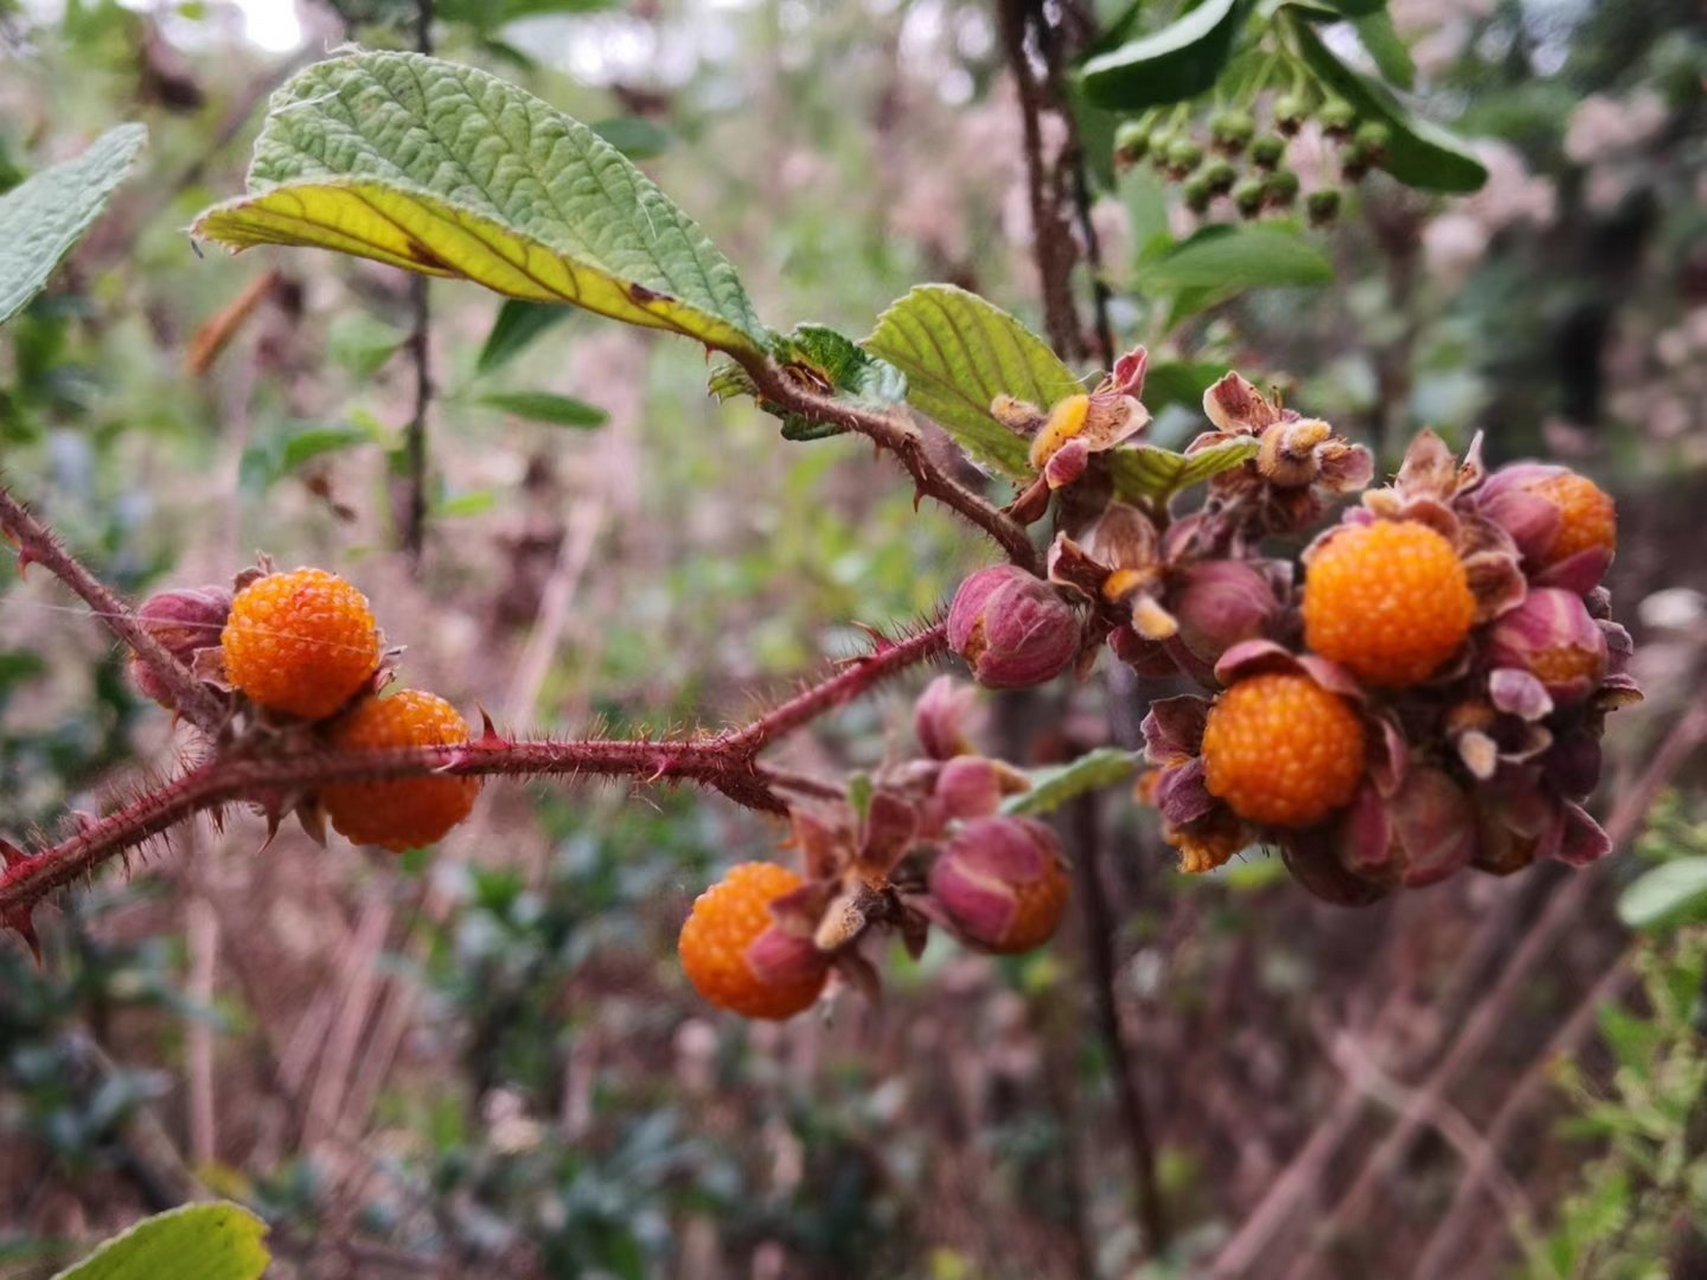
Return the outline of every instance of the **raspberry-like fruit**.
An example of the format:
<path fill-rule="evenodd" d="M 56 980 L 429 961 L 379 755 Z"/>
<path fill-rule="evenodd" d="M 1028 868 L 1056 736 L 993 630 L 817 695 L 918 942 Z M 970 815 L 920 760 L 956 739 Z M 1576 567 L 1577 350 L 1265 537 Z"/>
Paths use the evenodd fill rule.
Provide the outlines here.
<path fill-rule="evenodd" d="M 1535 483 L 1532 492 L 1553 502 L 1558 507 L 1560 518 L 1559 532 L 1545 556 L 1546 564 L 1555 564 L 1581 552 L 1592 549 L 1614 550 L 1616 542 L 1616 510 L 1614 500 L 1591 480 L 1577 473 L 1567 471 Z"/>
<path fill-rule="evenodd" d="M 226 673 L 232 685 L 261 706 L 311 719 L 324 718 L 344 705 L 379 668 L 382 642 L 366 596 L 341 577 L 320 569 L 302 568 L 292 572 L 268 574 L 237 593 L 221 637 Z"/>
<path fill-rule="evenodd" d="M 1412 521 L 1382 521 L 1341 529 L 1319 547 L 1308 561 L 1302 608 L 1308 648 L 1343 665 L 1369 684 L 1399 688 L 1421 682 L 1436 672 L 1463 645 L 1475 618 L 1476 605 L 1464 566 L 1447 538 L 1428 526 Z"/>
<path fill-rule="evenodd" d="M 783 932 L 775 923 L 770 904 L 803 886 L 801 878 L 791 870 L 773 863 L 754 862 L 738 865 L 698 897 L 680 933 L 679 951 L 685 972 L 699 993 L 714 1005 L 751 1018 L 785 1020 L 815 1003 L 827 979 L 828 958 L 808 939 Z"/>
<path fill-rule="evenodd" d="M 1361 721 L 1345 701 L 1301 674 L 1266 674 L 1246 678 L 1222 693 L 1208 714 L 1202 744 L 1206 788 L 1246 821 L 1284 827 L 1305 827 L 1320 822 L 1353 799 L 1364 772 L 1365 733 Z"/>
<path fill-rule="evenodd" d="M 371 844 L 396 852 L 436 843 L 470 813 L 481 788 L 479 778 L 439 776 L 403 780 L 337 784 L 324 789 L 321 799 L 334 828 L 354 843 Z M 469 727 L 451 704 L 436 695 L 408 689 L 386 698 L 371 698 L 359 704 L 333 731 L 332 744 L 340 749 L 375 750 L 460 744 L 469 741 Z"/>

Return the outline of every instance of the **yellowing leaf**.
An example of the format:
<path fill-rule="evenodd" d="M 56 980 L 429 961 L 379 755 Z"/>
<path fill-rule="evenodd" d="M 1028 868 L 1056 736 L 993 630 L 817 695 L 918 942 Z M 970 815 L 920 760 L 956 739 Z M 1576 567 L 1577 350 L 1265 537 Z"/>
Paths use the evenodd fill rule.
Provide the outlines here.
<path fill-rule="evenodd" d="M 128 1231 L 103 1243 L 86 1260 L 56 1275 L 55 1280 L 227 1280 L 258 1280 L 268 1268 L 271 1256 L 262 1241 L 267 1232 L 267 1224 L 246 1209 L 231 1203 L 193 1204 L 145 1219 Z"/>
<path fill-rule="evenodd" d="M 733 268 L 696 225 L 616 149 L 590 129 L 519 88 L 480 71 L 414 54 L 357 52 L 310 66 L 278 91 L 255 149 L 246 195 L 206 211 L 192 233 L 238 250 L 266 243 L 326 248 L 441 277 L 469 279 L 505 296 L 537 302 L 570 303 L 628 323 L 678 332 L 725 351 L 761 354 L 765 335 Z"/>

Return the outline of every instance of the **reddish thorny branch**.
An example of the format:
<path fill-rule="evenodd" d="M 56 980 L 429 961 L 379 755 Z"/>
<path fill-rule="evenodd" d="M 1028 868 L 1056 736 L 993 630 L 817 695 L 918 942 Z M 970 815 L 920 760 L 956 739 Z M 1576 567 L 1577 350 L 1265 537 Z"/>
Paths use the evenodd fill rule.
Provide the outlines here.
<path fill-rule="evenodd" d="M 778 738 L 856 698 L 886 678 L 939 655 L 946 646 L 940 622 L 896 642 L 878 636 L 876 649 L 739 729 L 677 740 L 511 740 L 488 727 L 481 738 L 468 744 L 389 751 L 317 750 L 285 755 L 215 754 L 165 785 L 145 792 L 104 818 L 81 818 L 78 832 L 31 855 L 0 839 L 0 852 L 10 861 L 0 873 L 0 920 L 30 937 L 31 910 L 50 894 L 195 815 L 247 800 L 276 809 L 277 798 L 337 782 L 379 781 L 438 774 L 469 776 L 632 776 L 647 782 L 688 782 L 715 788 L 746 807 L 784 815 L 789 810 L 776 791 L 794 789 L 797 781 L 758 765 L 757 755 Z M 185 718 L 216 740 L 225 715 L 203 685 L 141 625 L 129 607 L 76 560 L 48 528 L 0 488 L 0 528 L 19 545 L 21 564 L 42 563 L 93 606 L 110 628 L 179 696 Z"/>

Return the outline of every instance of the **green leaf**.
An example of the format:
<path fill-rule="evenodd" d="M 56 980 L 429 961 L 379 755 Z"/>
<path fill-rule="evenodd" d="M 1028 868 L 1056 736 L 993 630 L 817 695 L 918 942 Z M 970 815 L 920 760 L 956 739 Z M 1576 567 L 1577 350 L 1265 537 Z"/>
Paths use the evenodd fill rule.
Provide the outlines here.
<path fill-rule="evenodd" d="M 102 1245 L 85 1260 L 59 1273 L 53 1280 L 227 1280 L 257 1280 L 269 1266 L 271 1256 L 262 1241 L 268 1229 L 261 1219 L 238 1205 L 228 1203 L 192 1204 L 148 1218 Z"/>
<path fill-rule="evenodd" d="M 375 431 L 348 425 L 325 426 L 297 424 L 264 434 L 244 451 L 239 464 L 240 487 L 247 494 L 259 496 L 279 480 L 315 458 L 361 445 L 375 442 L 378 437 Z"/>
<path fill-rule="evenodd" d="M 907 401 L 942 425 L 973 460 L 1019 483 L 1030 479 L 1029 442 L 991 415 L 991 402 L 1003 393 L 1046 409 L 1060 399 L 1083 390 L 1081 382 L 1044 342 L 1011 315 L 978 296 L 948 284 L 918 286 L 887 309 L 863 347 L 893 364 L 907 377 Z"/>
<path fill-rule="evenodd" d="M 593 123 L 591 127 L 601 137 L 633 160 L 648 159 L 661 154 L 668 149 L 672 138 L 669 132 L 657 124 L 640 117 L 617 117 Z"/>
<path fill-rule="evenodd" d="M 1112 748 L 1100 748 L 1064 765 L 1033 770 L 1028 773 L 1033 783 L 1031 790 L 1011 797 L 1002 805 L 1005 815 L 1036 816 L 1049 813 L 1085 793 L 1123 783 L 1137 771 L 1139 758 L 1136 754 Z"/>
<path fill-rule="evenodd" d="M 1390 131 L 1382 167 L 1396 179 L 1415 188 L 1463 195 L 1477 190 L 1486 182 L 1487 170 L 1461 140 L 1443 128 L 1414 116 L 1386 86 L 1341 63 L 1300 11 L 1288 7 L 1287 25 L 1305 62 L 1326 87 L 1352 104 L 1360 118 L 1384 123 Z"/>
<path fill-rule="evenodd" d="M 1108 454 L 1116 495 L 1127 502 L 1164 503 L 1179 491 L 1202 483 L 1255 457 L 1260 447 L 1256 438 L 1241 438 L 1228 441 L 1188 454 L 1148 445 L 1119 448 Z"/>
<path fill-rule="evenodd" d="M 479 404 L 549 425 L 586 429 L 601 426 L 609 419 L 604 410 L 573 397 L 543 391 L 491 392 L 479 398 Z"/>
<path fill-rule="evenodd" d="M 408 337 L 407 333 L 364 313 L 358 311 L 339 314 L 332 322 L 328 336 L 330 353 L 336 361 L 352 372 L 359 379 L 369 379 L 384 366 Z"/>
<path fill-rule="evenodd" d="M 1201 410 L 1204 395 L 1227 371 L 1224 364 L 1201 361 L 1164 361 L 1149 365 L 1144 384 L 1143 403 L 1154 413 L 1176 404 L 1196 412 Z"/>
<path fill-rule="evenodd" d="M 1383 6 L 1357 19 L 1354 24 L 1361 42 L 1383 76 L 1394 85 L 1407 90 L 1414 89 L 1416 69 L 1408 47 L 1395 28 L 1391 18 Z"/>
<path fill-rule="evenodd" d="M 10 318 L 43 288 L 60 262 L 97 219 L 120 183 L 128 176 L 135 158 L 147 137 L 146 127 L 135 123 L 122 125 L 106 133 L 78 157 L 43 170 L 0 197 L 0 226 L 5 229 L 0 248 L 0 324 Z"/>
<path fill-rule="evenodd" d="M 1617 903 L 1617 913 L 1624 924 L 1633 929 L 1645 929 L 1668 921 L 1694 908 L 1707 904 L 1707 856 L 1692 856 L 1664 863 L 1643 873 L 1624 890 Z"/>
<path fill-rule="evenodd" d="M 567 306 L 511 299 L 505 299 L 477 359 L 476 374 L 489 375 L 512 360 L 544 333 L 575 313 Z"/>
<path fill-rule="evenodd" d="M 885 360 L 873 357 L 847 336 L 820 324 L 800 324 L 790 335 L 780 336 L 773 342 L 772 358 L 796 378 L 859 407 L 883 412 L 904 403 L 908 383 L 899 370 Z M 842 434 L 844 427 L 812 421 L 796 414 L 778 410 L 760 399 L 761 407 L 782 421 L 784 438 L 796 441 L 807 441 Z M 712 394 L 721 401 L 740 395 L 756 395 L 756 387 L 745 370 L 733 361 L 725 361 L 713 370 L 708 384 Z"/>
<path fill-rule="evenodd" d="M 1095 105 L 1109 109 L 1132 110 L 1182 101 L 1210 90 L 1230 56 L 1243 13 L 1237 0 L 1203 0 L 1197 7 L 1161 30 L 1133 40 L 1089 59 L 1080 71 L 1086 96 Z"/>
<path fill-rule="evenodd" d="M 1138 269 L 1140 288 L 1152 292 L 1206 289 L 1226 298 L 1253 288 L 1321 285 L 1332 281 L 1333 269 L 1328 257 L 1296 233 L 1271 225 L 1238 226 L 1218 224 L 1205 227 Z"/>
<path fill-rule="evenodd" d="M 733 268 L 696 225 L 617 150 L 588 128 L 526 92 L 484 72 L 406 52 L 355 52 L 305 68 L 275 94 L 250 166 L 248 194 L 202 213 L 191 233 L 238 250 L 265 243 L 328 248 L 431 275 L 471 280 L 506 296 L 541 302 L 570 303 L 628 323 L 680 333 L 717 349 L 759 355 L 766 335 Z"/>

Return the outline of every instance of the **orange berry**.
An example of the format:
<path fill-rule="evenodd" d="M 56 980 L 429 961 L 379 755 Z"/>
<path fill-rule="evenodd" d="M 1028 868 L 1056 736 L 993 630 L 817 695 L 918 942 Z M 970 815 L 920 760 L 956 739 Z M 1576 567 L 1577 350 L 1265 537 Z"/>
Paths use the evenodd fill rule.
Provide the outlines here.
<path fill-rule="evenodd" d="M 1365 682 L 1385 688 L 1417 684 L 1435 673 L 1465 642 L 1475 618 L 1476 604 L 1463 563 L 1446 537 L 1424 524 L 1407 521 L 1379 521 L 1373 524 L 1346 527 L 1322 544 L 1309 559 L 1302 604 L 1306 644 L 1316 652 L 1344 665 Z"/>
<path fill-rule="evenodd" d="M 325 787 L 321 800 L 334 828 L 354 843 L 371 844 L 396 852 L 432 844 L 469 815 L 481 788 L 478 777 L 438 777 L 340 784 Z M 369 698 L 358 705 L 335 729 L 331 741 L 336 748 L 378 750 L 466 743 L 469 738 L 468 726 L 450 703 L 428 692 L 407 690 L 385 698 Z"/>
<path fill-rule="evenodd" d="M 1247 821 L 1283 827 L 1304 827 L 1318 823 L 1353 799 L 1364 773 L 1365 734 L 1361 721 L 1344 700 L 1301 674 L 1265 674 L 1242 680 L 1221 694 L 1208 714 L 1202 745 L 1206 788 Z"/>
<path fill-rule="evenodd" d="M 381 662 L 381 639 L 366 597 L 343 578 L 320 569 L 304 568 L 262 577 L 237 594 L 221 636 L 226 673 L 232 685 L 261 706 L 310 719 L 322 719 L 340 708 L 371 678 Z"/>
<path fill-rule="evenodd" d="M 696 989 L 708 1002 L 746 1017 L 781 1020 L 801 1012 L 816 1001 L 827 980 L 828 960 L 810 941 L 777 929 L 770 904 L 803 886 L 797 873 L 774 863 L 752 862 L 738 865 L 697 898 L 679 936 L 679 951 L 685 972 Z"/>
<path fill-rule="evenodd" d="M 1546 564 L 1555 564 L 1581 552 L 1592 549 L 1614 550 L 1616 542 L 1616 510 L 1614 499 L 1587 477 L 1568 471 L 1537 482 L 1532 491 L 1554 503 L 1559 510 L 1560 522 L 1558 533 L 1545 557 Z"/>

